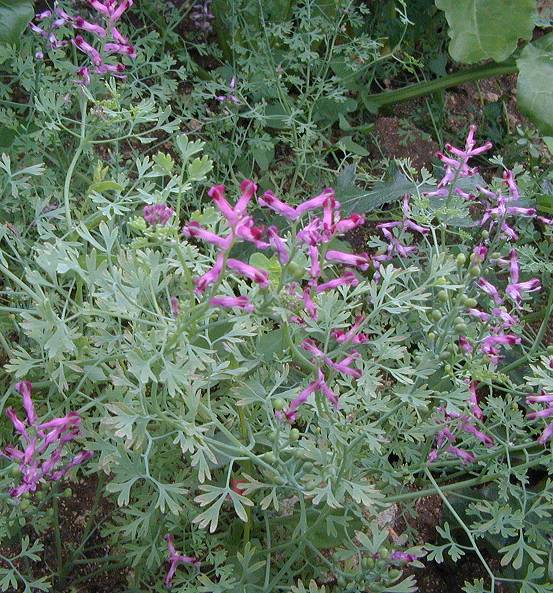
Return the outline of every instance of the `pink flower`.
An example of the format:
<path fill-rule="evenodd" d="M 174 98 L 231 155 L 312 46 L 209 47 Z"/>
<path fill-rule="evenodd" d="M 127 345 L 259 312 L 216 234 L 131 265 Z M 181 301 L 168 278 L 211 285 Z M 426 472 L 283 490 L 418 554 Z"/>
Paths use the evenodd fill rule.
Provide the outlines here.
<path fill-rule="evenodd" d="M 316 321 L 317 319 L 317 309 L 315 304 L 312 299 L 311 294 L 311 289 L 307 286 L 303 291 L 303 300 L 305 308 L 309 316 Z"/>
<path fill-rule="evenodd" d="M 192 220 L 182 228 L 182 234 L 187 238 L 194 238 L 202 240 L 215 245 L 220 249 L 226 251 L 232 243 L 232 235 L 228 234 L 225 238 L 203 228 L 197 221 Z"/>
<path fill-rule="evenodd" d="M 362 270 L 367 270 L 370 264 L 370 257 L 366 254 L 359 255 L 333 250 L 326 251 L 325 259 L 328 261 L 340 263 L 346 265 L 358 267 Z"/>
<path fill-rule="evenodd" d="M 262 206 L 267 207 L 281 215 L 291 220 L 296 220 L 299 216 L 296 209 L 283 202 L 276 197 L 272 191 L 266 191 L 262 197 L 258 198 L 258 203 Z"/>
<path fill-rule="evenodd" d="M 491 297 L 496 304 L 500 304 L 504 301 L 500 296 L 498 291 L 494 285 L 493 285 L 484 278 L 481 277 L 477 282 L 478 286 L 487 294 Z"/>
<path fill-rule="evenodd" d="M 553 404 L 553 394 L 547 394 L 543 392 L 542 393 L 538 395 L 534 394 L 535 395 L 529 395 L 525 398 L 528 403 L 544 403 Z"/>
<path fill-rule="evenodd" d="M 209 303 L 212 307 L 231 308 L 238 308 L 246 311 L 247 312 L 253 312 L 255 308 L 248 297 L 246 296 L 230 297 L 232 296 L 215 296 L 210 299 Z"/>
<path fill-rule="evenodd" d="M 348 218 L 342 219 L 335 223 L 334 228 L 334 233 L 338 235 L 346 233 L 364 224 L 365 220 L 364 216 L 360 214 L 353 214 Z"/>
<path fill-rule="evenodd" d="M 257 185 L 252 181 L 248 179 L 244 179 L 240 185 L 241 194 L 235 206 L 234 211 L 239 217 L 243 217 L 248 207 L 248 205 L 257 190 Z"/>
<path fill-rule="evenodd" d="M 177 567 L 181 564 L 188 564 L 197 568 L 200 566 L 200 562 L 194 557 L 181 555 L 176 550 L 174 544 L 174 539 L 171 534 L 167 534 L 164 539 L 167 541 L 168 549 L 168 558 L 169 566 L 168 571 L 164 580 L 165 587 L 171 587 L 172 583 Z"/>
<path fill-rule="evenodd" d="M 264 233 L 264 228 L 255 226 L 253 218 L 250 216 L 246 216 L 241 218 L 236 225 L 235 230 L 236 235 L 241 238 L 252 243 L 260 249 L 267 249 L 271 244 L 262 240 Z M 241 213 L 237 206 L 235 210 L 237 213 Z"/>
<path fill-rule="evenodd" d="M 77 74 L 80 78 L 80 80 L 76 81 L 79 84 L 81 84 L 85 86 L 89 86 L 91 82 L 90 73 L 88 68 L 86 67 L 82 67 L 77 70 Z"/>
<path fill-rule="evenodd" d="M 223 252 L 217 255 L 216 261 L 214 265 L 210 270 L 194 281 L 196 287 L 196 291 L 200 292 L 204 292 L 206 288 L 210 286 L 218 281 L 221 275 L 223 269 L 225 257 Z"/>
<path fill-rule="evenodd" d="M 276 412 L 277 418 L 284 419 L 291 423 L 295 421 L 298 410 L 320 386 L 318 379 L 317 381 L 310 382 L 305 389 L 301 391 L 299 395 L 295 398 L 292 401 L 285 412 Z"/>
<path fill-rule="evenodd" d="M 169 207 L 165 204 L 156 204 L 154 205 L 148 205 L 144 206 L 143 215 L 145 221 L 152 225 L 166 225 L 175 213 L 173 209 Z"/>
<path fill-rule="evenodd" d="M 91 23 L 83 18 L 79 16 L 73 20 L 73 24 L 75 28 L 82 29 L 93 34 L 103 38 L 106 36 L 106 30 L 102 27 L 96 24 Z"/>
<path fill-rule="evenodd" d="M 451 445 L 446 448 L 446 451 L 459 458 L 465 463 L 472 463 L 476 460 L 476 456 L 472 453 L 465 451 L 454 446 Z"/>
<path fill-rule="evenodd" d="M 268 272 L 265 270 L 259 269 L 246 263 L 236 259 L 229 258 L 227 261 L 228 268 L 242 275 L 256 283 L 262 288 L 266 288 L 270 285 Z"/>
<path fill-rule="evenodd" d="M 490 314 L 487 313 L 474 308 L 469 308 L 468 307 L 467 312 L 469 315 L 478 319 L 481 321 L 486 322 L 491 318 Z"/>
<path fill-rule="evenodd" d="M 225 185 L 216 185 L 209 188 L 208 194 L 221 213 L 227 220 L 232 227 L 238 222 L 238 217 L 228 202 L 225 197 Z"/>
<path fill-rule="evenodd" d="M 460 425 L 461 429 L 473 435 L 479 440 L 487 447 L 492 446 L 494 442 L 493 438 L 487 435 L 481 431 L 476 428 L 472 423 L 468 422 L 462 422 Z"/>
<path fill-rule="evenodd" d="M 26 413 L 28 422 L 32 425 L 35 425 L 38 421 L 34 406 L 31 397 L 32 387 L 32 383 L 29 381 L 22 381 L 15 384 L 15 389 L 21 394 L 23 402 L 23 407 Z"/>
<path fill-rule="evenodd" d="M 459 339 L 459 345 L 462 350 L 466 353 L 468 354 L 472 353 L 473 349 L 472 345 L 469 341 L 466 336 L 460 336 Z"/>
<path fill-rule="evenodd" d="M 325 357 L 326 364 L 338 372 L 345 375 L 350 376 L 356 379 L 360 378 L 362 374 L 361 370 L 353 368 L 350 365 L 353 361 L 360 358 L 360 355 L 357 351 L 353 350 L 350 355 L 349 355 L 339 362 L 332 361 L 329 357 Z"/>
<path fill-rule="evenodd" d="M 16 431 L 20 433 L 26 440 L 31 440 L 28 434 L 24 423 L 20 420 L 15 411 L 11 408 L 6 408 L 5 412 L 7 417 L 9 418 Z"/>
<path fill-rule="evenodd" d="M 304 349 L 315 357 L 320 358 L 324 358 L 325 356 L 324 352 L 319 349 L 316 345 L 315 340 L 307 338 L 302 341 L 301 345 L 302 349 Z"/>
<path fill-rule="evenodd" d="M 310 274 L 313 279 L 319 278 L 321 271 L 319 260 L 319 252 L 318 247 L 314 245 L 309 245 L 309 254 L 311 262 L 310 270 Z"/>
<path fill-rule="evenodd" d="M 102 57 L 99 53 L 94 47 L 87 43 L 81 35 L 77 35 L 74 39 L 71 40 L 74 46 L 87 55 L 92 61 L 94 65 L 99 66 L 103 63 Z"/>
<path fill-rule="evenodd" d="M 506 170 L 503 174 L 503 178 L 509 189 L 511 199 L 518 200 L 520 196 L 518 188 L 514 178 L 513 172 L 510 170 Z"/>
<path fill-rule="evenodd" d="M 269 242 L 271 246 L 277 254 L 280 263 L 283 265 L 287 264 L 289 260 L 289 254 L 286 245 L 285 241 L 279 236 L 277 226 L 270 226 L 267 230 L 269 237 Z"/>
<path fill-rule="evenodd" d="M 366 344 L 369 340 L 367 335 L 358 331 L 365 319 L 364 315 L 360 315 L 356 317 L 354 324 L 351 327 L 348 332 L 341 330 L 332 330 L 331 333 L 332 337 L 339 343 Z"/>
<path fill-rule="evenodd" d="M 539 279 L 536 278 L 528 281 L 513 284 L 509 284 L 506 288 L 506 293 L 516 304 L 520 309 L 523 294 L 538 291 L 541 289 L 541 284 Z"/>
<path fill-rule="evenodd" d="M 131 59 L 135 59 L 137 54 L 134 46 L 116 43 L 106 43 L 103 50 L 109 54 L 115 54 L 128 55 Z"/>
<path fill-rule="evenodd" d="M 553 422 L 551 422 L 544 430 L 543 432 L 537 440 L 538 443 L 544 445 L 547 441 L 553 437 Z"/>
<path fill-rule="evenodd" d="M 296 208 L 296 212 L 298 216 L 301 216 L 308 211 L 315 209 L 322 208 L 329 197 L 330 198 L 334 199 L 334 190 L 331 188 L 325 188 L 322 193 L 315 197 L 305 201 Z"/>
<path fill-rule="evenodd" d="M 476 390 L 478 383 L 472 380 L 469 384 L 469 403 L 472 414 L 478 419 L 481 420 L 483 419 L 483 412 L 479 406 L 478 401 Z"/>
<path fill-rule="evenodd" d="M 493 308 L 492 313 L 502 321 L 502 326 L 505 328 L 510 328 L 518 323 L 518 319 L 509 313 L 502 307 L 500 308 Z"/>
<path fill-rule="evenodd" d="M 538 411 L 534 411 L 530 412 L 526 415 L 529 420 L 534 420 L 540 418 L 547 418 L 553 416 L 553 407 L 551 404 L 549 407 Z"/>
<path fill-rule="evenodd" d="M 319 389 L 321 392 L 336 409 L 339 405 L 338 398 L 334 392 L 330 388 L 325 381 L 323 372 L 319 368 L 318 373 L 318 377 Z"/>
<path fill-rule="evenodd" d="M 321 284 L 316 287 L 317 293 L 321 293 L 344 285 L 356 286 L 360 283 L 353 271 L 347 271 L 341 276 Z"/>

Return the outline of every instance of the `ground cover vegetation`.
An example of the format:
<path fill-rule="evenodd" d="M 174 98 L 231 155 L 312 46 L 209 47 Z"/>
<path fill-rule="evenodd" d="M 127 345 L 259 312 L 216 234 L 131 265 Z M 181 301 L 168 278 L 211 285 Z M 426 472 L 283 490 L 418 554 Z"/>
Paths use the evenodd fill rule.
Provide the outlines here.
<path fill-rule="evenodd" d="M 240 593 L 553 592 L 553 327 L 553 44 L 551 4 L 534 0 L 134 0 L 0 1 L 0 591 Z"/>

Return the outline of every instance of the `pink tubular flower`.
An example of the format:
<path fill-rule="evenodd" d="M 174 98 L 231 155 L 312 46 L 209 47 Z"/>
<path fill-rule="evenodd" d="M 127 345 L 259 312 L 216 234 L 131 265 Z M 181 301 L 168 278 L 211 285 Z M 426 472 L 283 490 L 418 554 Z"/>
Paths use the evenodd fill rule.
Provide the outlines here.
<path fill-rule="evenodd" d="M 311 262 L 310 270 L 310 274 L 313 279 L 319 278 L 321 271 L 319 259 L 319 252 L 318 247 L 314 245 L 309 245 L 309 254 Z"/>
<path fill-rule="evenodd" d="M 291 423 L 295 421 L 298 409 L 303 405 L 316 390 L 319 389 L 320 384 L 318 380 L 309 383 L 305 389 L 301 391 L 299 395 L 295 398 L 292 401 L 286 410 L 282 412 L 276 412 L 275 415 L 280 419 L 285 419 Z"/>
<path fill-rule="evenodd" d="M 177 552 L 174 545 L 174 539 L 171 534 L 167 534 L 164 539 L 167 541 L 168 551 L 168 560 L 169 566 L 168 571 L 164 580 L 165 587 L 171 587 L 172 583 L 177 567 L 181 564 L 188 564 L 197 568 L 200 566 L 200 562 L 194 557 L 182 555 Z"/>
<path fill-rule="evenodd" d="M 526 396 L 526 401 L 529 403 L 544 403 L 553 404 L 553 394 L 547 394 L 543 392 L 540 394 L 535 394 Z"/>
<path fill-rule="evenodd" d="M 71 40 L 74 46 L 87 55 L 92 61 L 94 65 L 99 66 L 103 63 L 102 57 L 98 51 L 94 47 L 87 43 L 81 35 L 77 35 L 74 39 Z"/>
<path fill-rule="evenodd" d="M 487 447 L 492 446 L 494 442 L 493 438 L 487 435 L 481 431 L 476 428 L 472 423 L 465 421 L 460 424 L 460 428 L 466 432 L 470 433 L 483 443 Z"/>
<path fill-rule="evenodd" d="M 346 233 L 364 224 L 365 220 L 364 216 L 354 213 L 348 218 L 342 219 L 335 223 L 334 228 L 334 234 L 338 235 Z"/>
<path fill-rule="evenodd" d="M 488 282 L 485 278 L 481 277 L 477 282 L 478 286 L 487 294 L 491 297 L 496 304 L 500 304 L 504 301 L 500 296 L 498 291 L 495 286 Z"/>
<path fill-rule="evenodd" d="M 74 27 L 80 29 L 84 30 L 98 36 L 102 38 L 106 37 L 106 30 L 99 25 L 91 23 L 83 18 L 79 16 L 74 19 L 73 22 Z"/>
<path fill-rule="evenodd" d="M 284 239 L 282 239 L 278 233 L 278 230 L 276 226 L 270 226 L 267 230 L 269 237 L 269 242 L 271 246 L 277 254 L 279 261 L 282 265 L 286 265 L 289 260 L 289 254 Z"/>
<path fill-rule="evenodd" d="M 23 403 L 23 407 L 26 413 L 29 424 L 34 425 L 36 424 L 38 420 L 33 403 L 31 397 L 32 387 L 32 383 L 29 381 L 22 381 L 15 384 L 15 389 L 19 392 L 22 397 Z"/>
<path fill-rule="evenodd" d="M 224 253 L 219 253 L 216 259 L 214 266 L 207 272 L 200 277 L 194 280 L 196 287 L 196 291 L 202 293 L 210 286 L 218 281 L 221 275 L 223 269 L 225 256 L 224 257 Z"/>
<path fill-rule="evenodd" d="M 182 234 L 187 238 L 193 238 L 205 241 L 206 242 L 212 244 L 225 251 L 229 248 L 232 242 L 232 236 L 228 234 L 225 238 L 203 228 L 197 221 L 192 221 L 182 227 Z"/>
<path fill-rule="evenodd" d="M 395 551 L 390 555 L 390 559 L 394 561 L 409 562 L 414 562 L 418 559 L 417 555 L 401 551 Z"/>
<path fill-rule="evenodd" d="M 311 296 L 311 289 L 307 286 L 303 291 L 303 300 L 306 311 L 311 318 L 316 321 L 318 316 L 317 313 L 317 309 L 315 304 Z"/>
<path fill-rule="evenodd" d="M 468 354 L 472 353 L 473 349 L 473 347 L 466 336 L 460 336 L 459 339 L 459 346 L 464 352 Z"/>
<path fill-rule="evenodd" d="M 354 350 L 349 355 L 339 362 L 332 361 L 329 357 L 325 357 L 326 364 L 338 372 L 345 375 L 350 376 L 356 379 L 360 378 L 362 374 L 361 370 L 353 368 L 350 365 L 354 360 L 360 358 L 360 354 Z"/>
<path fill-rule="evenodd" d="M 492 310 L 493 315 L 497 317 L 501 320 L 503 328 L 510 328 L 518 324 L 518 319 L 509 313 L 502 307 L 499 308 L 495 307 Z"/>
<path fill-rule="evenodd" d="M 88 68 L 86 67 L 82 67 L 77 70 L 77 74 L 80 78 L 76 82 L 85 86 L 89 86 L 91 82 L 90 72 Z"/>
<path fill-rule="evenodd" d="M 296 209 L 283 202 L 276 197 L 272 191 L 266 191 L 263 196 L 258 198 L 258 202 L 260 206 L 267 207 L 286 218 L 292 220 L 296 220 L 299 215 L 296 210 Z"/>
<path fill-rule="evenodd" d="M 250 216 L 245 216 L 240 219 L 236 225 L 235 230 L 236 236 L 250 242 L 260 249 L 267 249 L 271 244 L 263 241 L 264 231 L 264 227 L 256 227 L 253 218 Z"/>
<path fill-rule="evenodd" d="M 136 51 L 134 46 L 117 43 L 106 43 L 103 50 L 109 54 L 114 54 L 127 55 L 133 59 L 136 58 Z"/>
<path fill-rule="evenodd" d="M 478 401 L 476 390 L 478 383 L 472 380 L 469 384 L 469 403 L 472 414 L 478 419 L 481 420 L 483 419 L 483 412 L 479 406 Z"/>
<path fill-rule="evenodd" d="M 30 438 L 28 434 L 24 423 L 20 419 L 12 408 L 6 408 L 5 413 L 10 420 L 16 431 L 20 433 L 29 442 Z"/>
<path fill-rule="evenodd" d="M 327 251 L 325 256 L 326 260 L 360 268 L 362 270 L 367 270 L 370 264 L 370 260 L 368 254 L 362 254 L 358 255 L 334 250 Z"/>
<path fill-rule="evenodd" d="M 534 420 L 540 418 L 547 418 L 553 416 L 553 407 L 551 404 L 549 407 L 538 411 L 534 411 L 530 412 L 526 415 L 529 420 Z"/>
<path fill-rule="evenodd" d="M 332 330 L 331 333 L 332 337 L 339 343 L 345 343 L 362 344 L 366 343 L 370 340 L 367 335 L 358 331 L 365 318 L 362 314 L 356 317 L 356 318 L 354 323 L 346 333 L 342 330 Z"/>
<path fill-rule="evenodd" d="M 508 285 L 505 291 L 508 296 L 515 302 L 517 307 L 520 308 L 522 299 L 524 293 L 528 293 L 538 291 L 541 289 L 541 283 L 539 279 L 535 278 L 534 279 L 524 282 L 517 283 Z"/>
<path fill-rule="evenodd" d="M 155 204 L 153 205 L 148 205 L 144 206 L 143 215 L 145 221 L 152 225 L 166 225 L 175 213 L 173 209 L 169 207 L 165 204 Z"/>
<path fill-rule="evenodd" d="M 244 179 L 240 185 L 241 194 L 236 204 L 234 209 L 238 216 L 243 217 L 247 209 L 249 203 L 257 190 L 257 185 L 252 181 L 248 179 Z"/>
<path fill-rule="evenodd" d="M 265 270 L 257 268 L 239 260 L 230 258 L 227 261 L 228 268 L 242 275 L 256 283 L 262 288 L 266 288 L 270 285 L 268 272 Z"/>
<path fill-rule="evenodd" d="M 481 321 L 486 322 L 490 320 L 491 316 L 487 313 L 474 308 L 469 308 L 468 307 L 467 312 L 471 317 L 475 317 Z"/>
<path fill-rule="evenodd" d="M 210 187 L 208 191 L 208 195 L 222 214 L 232 226 L 238 221 L 238 217 L 228 202 L 225 197 L 225 186 L 221 184 Z"/>
<path fill-rule="evenodd" d="M 325 188 L 322 193 L 315 197 L 305 201 L 296 208 L 296 212 L 298 216 L 302 216 L 304 214 L 308 211 L 315 209 L 322 208 L 327 200 L 330 198 L 334 199 L 334 190 L 331 188 Z M 339 205 L 336 201 L 336 206 L 339 207 Z"/>
<path fill-rule="evenodd" d="M 321 293 L 330 290 L 334 289 L 340 286 L 350 285 L 351 286 L 356 286 L 360 283 L 353 271 L 347 271 L 341 276 L 321 284 L 316 287 L 317 293 Z"/>
<path fill-rule="evenodd" d="M 457 447 L 451 445 L 446 448 L 446 451 L 455 456 L 459 458 L 465 463 L 472 463 L 476 460 L 476 456 L 473 453 L 465 451 Z"/>
<path fill-rule="evenodd" d="M 209 305 L 213 307 L 230 308 L 238 308 L 243 310 L 247 312 L 253 312 L 255 309 L 249 298 L 246 296 L 233 297 L 229 296 L 215 296 L 209 299 Z"/>
<path fill-rule="evenodd" d="M 315 357 L 320 358 L 324 358 L 325 356 L 324 352 L 319 349 L 316 345 L 315 341 L 311 338 L 307 338 L 302 341 L 301 345 L 302 349 L 303 349 L 311 354 Z"/>
<path fill-rule="evenodd" d="M 318 373 L 318 377 L 319 389 L 324 396 L 326 397 L 333 407 L 338 408 L 339 404 L 338 398 L 331 388 L 327 384 L 323 373 L 319 368 Z"/>

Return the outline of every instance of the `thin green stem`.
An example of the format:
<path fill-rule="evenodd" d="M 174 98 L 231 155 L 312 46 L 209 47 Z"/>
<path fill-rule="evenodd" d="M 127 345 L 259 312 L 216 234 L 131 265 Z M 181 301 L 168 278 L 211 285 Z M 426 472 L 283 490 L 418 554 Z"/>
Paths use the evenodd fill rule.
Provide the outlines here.
<path fill-rule="evenodd" d="M 64 184 L 64 202 L 66 219 L 68 230 L 72 231 L 72 223 L 70 197 L 70 186 L 74 170 L 87 142 L 86 137 L 86 126 L 87 104 L 87 100 L 85 97 L 81 102 L 81 111 L 80 140 L 67 171 Z"/>

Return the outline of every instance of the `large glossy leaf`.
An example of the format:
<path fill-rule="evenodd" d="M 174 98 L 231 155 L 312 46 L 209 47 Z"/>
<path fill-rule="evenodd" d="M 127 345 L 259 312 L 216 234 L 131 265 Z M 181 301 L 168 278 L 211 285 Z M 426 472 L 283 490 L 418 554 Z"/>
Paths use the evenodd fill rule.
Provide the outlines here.
<path fill-rule="evenodd" d="M 518 108 L 545 134 L 553 134 L 553 34 L 548 34 L 534 43 L 527 45 L 521 53 L 520 57 L 517 61 L 519 72 L 517 90 Z"/>
<path fill-rule="evenodd" d="M 0 0 L 0 44 L 17 44 L 21 34 L 34 15 L 33 4 L 32 0 Z"/>
<path fill-rule="evenodd" d="M 456 61 L 471 64 L 490 58 L 498 62 L 505 60 L 514 52 L 520 39 L 531 40 L 536 16 L 536 0 L 435 0 L 436 7 L 444 11 L 449 25 L 449 33 L 450 39 L 449 52 Z"/>

